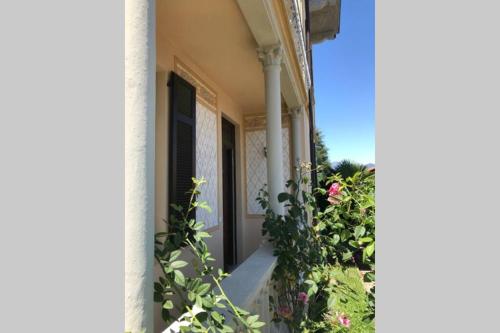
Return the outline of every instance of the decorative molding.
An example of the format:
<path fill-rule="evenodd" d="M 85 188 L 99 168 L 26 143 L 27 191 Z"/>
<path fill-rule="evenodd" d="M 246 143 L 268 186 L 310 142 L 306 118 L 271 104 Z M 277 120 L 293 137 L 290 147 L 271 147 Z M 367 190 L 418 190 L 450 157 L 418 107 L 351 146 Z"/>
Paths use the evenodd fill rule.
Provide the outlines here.
<path fill-rule="evenodd" d="M 265 68 L 269 66 L 277 65 L 281 65 L 283 58 L 283 50 L 281 46 L 282 45 L 270 45 L 272 46 L 262 47 L 257 49 L 259 59 Z"/>
<path fill-rule="evenodd" d="M 290 26 L 292 29 L 292 34 L 296 53 L 301 69 L 303 79 L 306 85 L 307 89 L 309 89 L 311 85 L 311 81 L 309 65 L 307 59 L 306 49 L 305 42 L 305 33 L 303 29 L 301 17 L 299 8 L 297 0 L 285 0 L 284 2 L 288 17 Z"/>
<path fill-rule="evenodd" d="M 256 115 L 250 115 L 244 116 L 244 125 L 245 131 L 258 130 L 267 128 L 266 127 L 266 115 L 264 114 L 260 114 Z M 282 128 L 288 128 L 290 125 L 290 118 L 288 113 L 282 113 Z"/>
<path fill-rule="evenodd" d="M 217 93 L 208 85 L 192 70 L 188 66 L 183 63 L 176 57 L 174 57 L 174 71 L 180 76 L 191 84 L 196 88 L 196 96 L 198 101 L 213 111 L 217 111 Z"/>

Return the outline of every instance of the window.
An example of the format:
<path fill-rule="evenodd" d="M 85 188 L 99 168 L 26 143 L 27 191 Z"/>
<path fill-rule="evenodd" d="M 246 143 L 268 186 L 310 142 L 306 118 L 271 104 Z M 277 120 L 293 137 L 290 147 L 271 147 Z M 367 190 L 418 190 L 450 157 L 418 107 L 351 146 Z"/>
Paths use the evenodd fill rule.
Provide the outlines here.
<path fill-rule="evenodd" d="M 190 198 L 190 191 L 192 187 L 192 178 L 196 173 L 196 88 L 172 71 L 170 83 L 170 131 L 169 154 L 169 216 L 176 213 L 171 207 L 171 204 L 181 205 L 185 210 L 188 207 Z M 178 228 L 169 223 L 169 227 L 175 227 L 172 231 L 179 232 Z M 194 219 L 194 210 L 191 215 Z M 183 230 L 183 226 L 178 226 Z"/>

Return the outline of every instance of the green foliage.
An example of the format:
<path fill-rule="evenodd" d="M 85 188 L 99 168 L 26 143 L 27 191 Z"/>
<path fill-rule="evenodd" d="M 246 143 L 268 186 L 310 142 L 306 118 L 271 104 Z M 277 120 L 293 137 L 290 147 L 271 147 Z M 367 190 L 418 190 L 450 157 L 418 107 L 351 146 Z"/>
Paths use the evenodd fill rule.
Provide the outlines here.
<path fill-rule="evenodd" d="M 342 267 L 333 265 L 327 265 L 318 270 L 320 274 L 316 283 L 318 287 L 317 297 L 311 304 L 308 312 L 309 317 L 305 319 L 301 326 L 301 332 L 316 332 L 318 333 L 341 332 L 364 333 L 375 332 L 374 320 L 366 319 L 370 316 L 369 296 L 365 291 L 358 268 L 351 268 L 343 269 Z M 343 326 L 340 322 L 338 317 L 342 315 L 347 315 L 349 322 L 349 327 Z"/>
<path fill-rule="evenodd" d="M 341 192 L 334 197 L 334 204 L 330 204 L 326 209 L 319 211 L 315 218 L 315 227 L 320 235 L 322 245 L 327 254 L 327 262 L 336 263 L 346 266 L 355 266 L 370 272 L 364 276 L 366 282 L 375 282 L 375 174 L 370 172 L 358 171 L 351 177 L 344 178 L 339 174 L 329 177 L 326 184 L 338 184 Z M 368 318 L 375 319 L 375 286 L 368 291 L 370 312 Z M 319 188 L 315 190 L 316 196 L 320 195 L 330 197 L 325 188 Z"/>
<path fill-rule="evenodd" d="M 191 192 L 191 197 L 189 206 L 186 210 L 177 205 L 172 205 L 172 212 L 169 222 L 169 232 L 160 232 L 155 235 L 155 257 L 162 270 L 162 275 L 154 285 L 154 301 L 162 304 L 162 317 L 169 325 L 180 315 L 184 315 L 183 320 L 189 324 L 181 328 L 181 332 L 234 332 L 233 328 L 229 325 L 223 311 L 229 312 L 240 332 L 259 332 L 264 323 L 258 320 L 258 315 L 252 315 L 248 312 L 235 306 L 226 295 L 220 283 L 228 274 L 219 269 L 216 273 L 214 267 L 210 264 L 215 260 L 211 255 L 204 239 L 211 236 L 203 231 L 204 223 L 193 218 L 195 209 L 210 209 L 206 203 L 196 201 L 196 197 L 200 194 L 200 187 L 206 180 L 193 178 L 194 187 Z M 188 276 L 181 270 L 190 264 L 180 259 L 183 247 L 187 249 L 193 256 L 191 264 L 195 272 L 194 276 Z"/>
<path fill-rule="evenodd" d="M 305 304 L 298 298 L 299 292 L 307 292 L 308 286 L 303 279 L 313 270 L 315 265 L 320 264 L 322 259 L 321 250 L 318 237 L 308 222 L 308 213 L 311 214 L 314 206 L 314 197 L 306 192 L 300 192 L 296 182 L 289 181 L 286 186 L 291 191 L 282 193 L 278 196 L 278 200 L 285 203 L 288 212 L 285 216 L 277 215 L 270 209 L 267 191 L 261 190 L 258 200 L 267 213 L 263 225 L 263 235 L 269 237 L 269 241 L 274 245 L 274 254 L 278 257 L 277 264 L 272 276 L 277 292 L 277 299 L 271 298 L 271 305 L 275 313 L 274 321 L 283 321 L 292 329 L 299 326 L 306 308 Z M 300 182 L 305 183 L 304 177 Z M 280 309 L 287 309 L 287 311 L 280 311 Z M 288 317 L 288 310 L 292 315 Z"/>
<path fill-rule="evenodd" d="M 270 209 L 267 192 L 261 191 L 258 201 L 266 211 L 263 234 L 269 236 L 269 240 L 274 246 L 274 252 L 278 259 L 273 278 L 278 296 L 270 299 L 275 321 L 283 321 L 292 332 L 344 332 L 348 328 L 341 325 L 339 316 L 346 315 L 351 324 L 350 331 L 357 327 L 357 332 L 370 332 L 375 317 L 374 288 L 369 293 L 365 292 L 358 269 L 354 268 L 345 271 L 340 267 L 357 266 L 369 271 L 364 277 L 368 282 L 375 282 L 375 191 L 374 174 L 360 171 L 345 179 L 338 175 L 331 176 L 326 180 L 326 184 L 335 184 L 332 189 L 320 188 L 314 190 L 315 196 L 305 192 L 300 192 L 296 183 L 290 180 L 287 184 L 289 192 L 281 193 L 277 199 L 287 207 L 285 216 L 277 215 Z M 318 209 L 316 198 L 324 196 L 329 205 L 322 209 Z M 300 293 L 307 293 L 308 302 L 301 301 Z M 298 183 L 308 183 L 303 176 Z"/>
<path fill-rule="evenodd" d="M 326 247 L 328 254 L 328 261 L 355 265 L 361 268 L 370 270 L 374 269 L 375 259 L 375 174 L 358 171 L 351 177 L 345 179 L 338 174 L 330 177 L 325 184 L 329 185 L 335 183 L 340 187 L 340 193 L 334 197 L 336 202 L 317 214 L 315 218 L 316 227 L 321 236 L 322 245 Z M 327 189 L 321 188 L 315 190 L 318 195 L 329 197 Z"/>

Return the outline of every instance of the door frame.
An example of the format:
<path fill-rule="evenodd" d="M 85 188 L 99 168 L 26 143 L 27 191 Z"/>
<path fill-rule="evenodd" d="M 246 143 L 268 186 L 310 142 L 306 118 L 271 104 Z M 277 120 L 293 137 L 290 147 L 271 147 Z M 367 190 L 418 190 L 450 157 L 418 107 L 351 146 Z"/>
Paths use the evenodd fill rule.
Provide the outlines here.
<path fill-rule="evenodd" d="M 232 244 L 232 256 L 233 261 L 230 266 L 235 269 L 239 262 L 238 260 L 241 254 L 240 251 L 240 237 L 237 236 L 240 234 L 240 225 L 238 217 L 238 200 L 240 199 L 237 193 L 239 187 L 238 184 L 238 159 L 239 153 L 237 135 L 237 125 L 226 116 L 222 115 L 221 118 L 221 141 L 222 163 L 222 180 L 221 185 L 223 193 L 222 194 L 222 220 L 223 232 L 222 236 L 223 244 L 223 257 L 225 271 L 229 268 L 229 264 L 227 263 L 226 248 L 227 243 L 225 237 L 227 231 L 226 224 L 226 215 L 225 205 L 227 202 L 225 199 L 225 184 L 226 180 L 224 171 L 226 158 L 226 149 L 229 146 L 232 152 L 232 176 L 231 174 L 232 182 L 232 211 L 231 209 L 233 223 L 232 224 L 232 233 L 231 238 Z M 224 123 L 226 123 L 232 127 L 232 140 L 225 140 L 225 127 Z"/>

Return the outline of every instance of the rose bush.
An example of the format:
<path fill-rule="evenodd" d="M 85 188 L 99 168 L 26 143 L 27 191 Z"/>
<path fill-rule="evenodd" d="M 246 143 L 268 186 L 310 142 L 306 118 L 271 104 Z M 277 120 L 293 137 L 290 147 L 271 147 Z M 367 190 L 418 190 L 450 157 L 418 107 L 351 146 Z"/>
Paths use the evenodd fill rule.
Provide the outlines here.
<path fill-rule="evenodd" d="M 287 183 L 288 191 L 280 194 L 277 199 L 284 204 L 286 212 L 283 216 L 275 214 L 270 208 L 267 191 L 261 190 L 258 200 L 266 212 L 263 228 L 263 235 L 269 236 L 269 240 L 274 246 L 274 253 L 278 258 L 277 265 L 273 274 L 273 279 L 277 297 L 270 297 L 270 303 L 275 312 L 274 321 L 285 323 L 291 332 L 342 332 L 347 330 L 355 332 L 370 332 L 374 325 L 374 287 L 369 294 L 364 291 L 358 268 L 362 269 L 366 280 L 373 282 L 375 269 L 375 189 L 374 174 L 361 171 L 344 180 L 340 175 L 331 176 L 327 181 L 328 187 L 314 190 L 314 194 L 299 190 L 309 183 L 306 175 L 311 170 L 302 170 L 298 184 L 293 181 Z M 350 266 L 358 273 L 355 278 L 362 287 L 355 289 L 344 281 L 333 277 L 332 272 L 338 269 L 342 271 Z M 355 307 L 341 311 L 343 303 L 350 300 L 360 300 Z M 320 210 L 315 199 L 321 195 L 328 204 L 326 208 Z"/>

